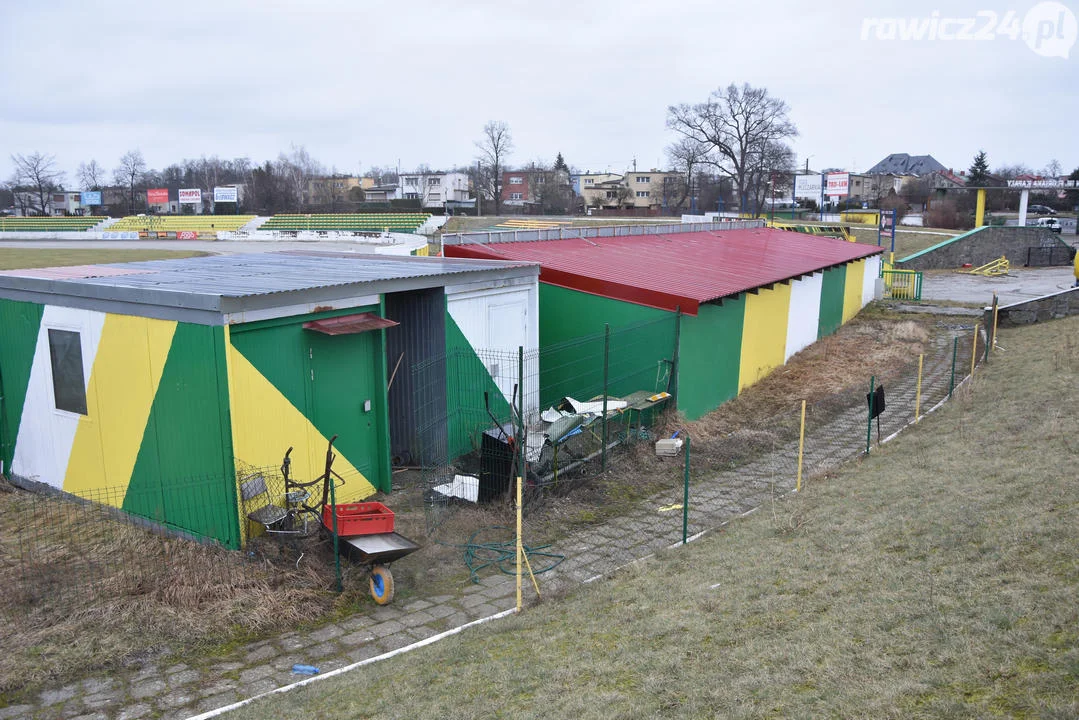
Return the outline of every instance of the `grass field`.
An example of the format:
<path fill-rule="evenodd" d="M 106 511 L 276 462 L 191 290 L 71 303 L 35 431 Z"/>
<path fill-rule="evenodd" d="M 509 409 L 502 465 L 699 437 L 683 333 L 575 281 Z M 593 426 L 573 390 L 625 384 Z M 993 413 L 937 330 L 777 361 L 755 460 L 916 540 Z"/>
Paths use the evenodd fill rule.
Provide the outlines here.
<path fill-rule="evenodd" d="M 896 234 L 895 255 L 897 260 L 947 240 L 949 237 L 938 233 L 948 233 L 952 236 L 958 235 L 961 231 L 927 229 L 909 230 L 899 229 Z M 857 242 L 875 245 L 877 244 L 877 229 L 870 227 L 860 227 L 856 226 L 851 228 L 851 232 L 855 237 Z M 890 243 L 885 238 L 885 250 L 889 251 Z"/>
<path fill-rule="evenodd" d="M 271 696 L 229 715 L 236 718 L 473 717 L 871 717 L 876 718 L 1079 717 L 1079 567 L 1077 458 L 1079 454 L 1079 317 L 999 333 L 1003 348 L 952 401 L 875 453 L 687 547 L 664 553 L 563 598 L 548 598 L 521 615 L 284 695 Z"/>
<path fill-rule="evenodd" d="M 183 258 L 206 255 L 205 252 L 137 249 L 47 249 L 25 248 L 0 248 L 0 270 L 39 267 L 68 266 L 88 264 L 129 262 L 149 260 Z"/>

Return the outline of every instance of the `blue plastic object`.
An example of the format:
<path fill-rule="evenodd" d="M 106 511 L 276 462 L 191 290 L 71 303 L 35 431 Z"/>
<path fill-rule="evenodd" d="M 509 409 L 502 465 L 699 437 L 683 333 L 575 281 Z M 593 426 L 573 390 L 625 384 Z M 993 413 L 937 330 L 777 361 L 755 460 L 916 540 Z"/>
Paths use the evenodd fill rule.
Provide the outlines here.
<path fill-rule="evenodd" d="M 292 673 L 297 674 L 314 675 L 320 672 L 319 668 L 310 665 L 296 664 L 292 668 Z"/>

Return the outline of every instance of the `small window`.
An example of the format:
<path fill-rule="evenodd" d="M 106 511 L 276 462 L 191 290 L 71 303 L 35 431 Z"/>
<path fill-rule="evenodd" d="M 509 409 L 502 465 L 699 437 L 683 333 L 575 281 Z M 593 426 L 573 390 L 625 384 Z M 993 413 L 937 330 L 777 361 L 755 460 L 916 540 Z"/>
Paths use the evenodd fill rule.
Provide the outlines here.
<path fill-rule="evenodd" d="M 640 198 L 646 198 L 650 197 L 650 191 L 636 191 L 636 196 Z"/>
<path fill-rule="evenodd" d="M 55 404 L 57 409 L 83 415 L 87 413 L 80 333 L 72 331 L 48 329 Z"/>
<path fill-rule="evenodd" d="M 510 199 L 513 200 L 519 200 L 523 199 L 523 194 L 519 192 L 515 192 L 510 194 Z"/>
<path fill-rule="evenodd" d="M 510 180 L 510 184 L 516 185 L 523 184 L 523 178 L 518 176 L 511 176 Z"/>
<path fill-rule="evenodd" d="M 650 176 L 637 176 L 636 179 L 637 183 L 647 184 L 651 182 Z"/>
<path fill-rule="evenodd" d="M 589 185 L 593 184 L 594 180 L 591 178 L 587 178 L 584 180 L 584 184 Z"/>

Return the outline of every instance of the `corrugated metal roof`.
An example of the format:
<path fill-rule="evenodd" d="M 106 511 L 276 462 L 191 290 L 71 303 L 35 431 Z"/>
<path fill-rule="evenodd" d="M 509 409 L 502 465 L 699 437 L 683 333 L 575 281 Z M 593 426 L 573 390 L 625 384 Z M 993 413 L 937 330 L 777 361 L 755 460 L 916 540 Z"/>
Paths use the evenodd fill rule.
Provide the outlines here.
<path fill-rule="evenodd" d="M 426 257 L 399 257 L 354 253 L 274 252 L 212 256 L 84 266 L 71 272 L 36 269 L 14 270 L 0 277 L 0 296 L 43 303 L 62 302 L 73 306 L 211 324 L 221 322 L 225 314 L 290 307 L 306 303 L 335 305 L 338 299 L 464 283 L 508 280 L 537 274 L 536 264 L 525 261 L 499 261 Z"/>
<path fill-rule="evenodd" d="M 830 238 L 766 228 L 755 229 L 512 243 L 447 246 L 446 251 L 456 257 L 491 258 L 541 263 L 541 281 L 612 298 L 670 310 L 680 307 L 683 312 L 695 314 L 700 303 L 733 295 L 882 252 L 881 248 Z"/>
<path fill-rule="evenodd" d="M 529 264 L 521 261 L 492 266 L 459 259 L 400 257 L 335 253 L 286 253 L 282 252 L 211 256 L 169 260 L 149 261 L 102 266 L 147 271 L 136 275 L 84 278 L 80 282 L 109 286 L 152 289 L 235 298 L 389 280 L 426 277 L 432 278 L 500 267 L 517 267 Z"/>

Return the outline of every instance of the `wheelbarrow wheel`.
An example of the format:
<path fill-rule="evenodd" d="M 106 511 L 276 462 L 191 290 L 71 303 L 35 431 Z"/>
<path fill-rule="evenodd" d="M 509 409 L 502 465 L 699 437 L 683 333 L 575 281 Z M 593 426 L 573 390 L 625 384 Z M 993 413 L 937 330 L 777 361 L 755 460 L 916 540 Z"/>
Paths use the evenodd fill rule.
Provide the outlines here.
<path fill-rule="evenodd" d="M 375 565 L 372 569 L 369 582 L 371 594 L 376 604 L 385 605 L 391 602 L 394 596 L 394 584 L 392 575 L 389 568 L 383 565 Z"/>

